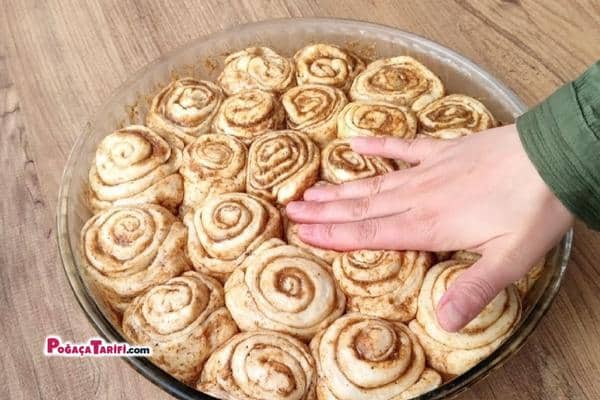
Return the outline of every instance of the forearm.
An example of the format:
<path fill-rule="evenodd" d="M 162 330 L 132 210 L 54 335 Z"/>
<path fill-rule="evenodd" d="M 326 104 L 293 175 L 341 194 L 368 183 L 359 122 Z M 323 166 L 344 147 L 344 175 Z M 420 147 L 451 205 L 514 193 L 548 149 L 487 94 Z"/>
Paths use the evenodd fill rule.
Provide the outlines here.
<path fill-rule="evenodd" d="M 544 180 L 563 203 L 573 214 L 585 222 L 593 229 L 600 230 L 600 61 L 593 65 L 582 75 L 574 81 L 562 87 L 546 100 L 517 119 L 517 126 L 521 140 L 531 160 Z"/>

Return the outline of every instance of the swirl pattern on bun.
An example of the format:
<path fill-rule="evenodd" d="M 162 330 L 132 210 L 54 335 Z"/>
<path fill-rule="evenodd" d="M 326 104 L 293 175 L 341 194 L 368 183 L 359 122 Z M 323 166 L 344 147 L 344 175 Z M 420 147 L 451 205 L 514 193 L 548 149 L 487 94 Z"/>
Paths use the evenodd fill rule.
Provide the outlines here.
<path fill-rule="evenodd" d="M 282 96 L 282 102 L 286 112 L 288 128 L 301 131 L 305 133 L 318 144 L 322 147 L 337 136 L 337 119 L 340 112 L 347 103 L 347 99 L 344 93 L 339 89 L 323 85 L 309 84 L 293 87 Z"/>
<path fill-rule="evenodd" d="M 429 104 L 418 113 L 418 117 L 420 129 L 420 133 L 437 138 L 446 139 L 450 139 L 485 130 L 490 129 L 496 126 L 497 122 L 489 111 L 480 101 L 468 96 L 457 94 L 452 94 L 436 100 Z"/>
<path fill-rule="evenodd" d="M 95 158 L 88 175 L 89 184 L 88 205 L 93 212 L 98 212 L 113 206 L 131 205 L 149 203 L 159 204 L 175 212 L 183 197 L 183 186 L 182 179 L 177 172 L 182 163 L 182 155 L 180 149 L 172 145 L 150 129 L 142 126 L 132 125 L 109 134 L 101 141 L 96 151 Z"/>
<path fill-rule="evenodd" d="M 146 117 L 146 125 L 153 129 L 164 137 L 177 138 L 187 144 L 191 143 L 195 138 L 210 131 L 212 121 L 217 112 L 224 97 L 221 88 L 212 82 L 190 78 L 183 78 L 173 82 L 160 91 L 153 99 Z"/>
<path fill-rule="evenodd" d="M 272 49 L 265 47 L 250 47 L 230 55 L 225 60 L 225 67 L 217 80 L 227 95 L 232 95 L 244 90 L 251 89 L 257 89 L 277 93 L 281 93 L 295 85 L 295 71 L 294 64 L 288 59 L 279 55 Z"/>
<path fill-rule="evenodd" d="M 204 362 L 214 350 L 238 332 L 237 326 L 224 306 L 224 295 L 222 286 L 214 279 L 195 271 L 190 271 L 152 288 L 144 294 L 136 298 L 125 310 L 122 327 L 126 337 L 136 344 L 150 346 L 152 350 L 151 360 L 176 378 L 189 385 L 195 384 L 200 375 Z"/>
<path fill-rule="evenodd" d="M 221 106 L 215 119 L 213 125 L 215 131 L 221 133 L 233 136 L 241 140 L 246 144 L 250 144 L 254 139 L 269 131 L 280 129 L 284 127 L 285 115 L 284 109 L 278 99 L 272 93 L 256 89 L 251 89 L 239 92 L 226 99 Z"/>
<path fill-rule="evenodd" d="M 184 251 L 186 234 L 184 226 L 176 217 L 163 207 L 152 204 L 110 208 L 97 214 L 87 221 L 81 232 L 81 252 L 83 260 L 83 272 L 89 277 L 89 281 L 106 301 L 117 315 L 121 314 L 129 303 L 136 297 L 155 285 L 160 284 L 189 269 Z"/>
<path fill-rule="evenodd" d="M 356 77 L 350 90 L 350 98 L 354 101 L 362 100 L 371 101 L 380 101 L 409 107 L 415 112 L 421 110 L 428 104 L 444 95 L 444 87 L 441 81 L 433 72 L 413 58 L 405 56 L 376 60 L 368 65 L 366 69 Z"/>
<path fill-rule="evenodd" d="M 386 319 L 407 322 L 414 318 L 417 310 L 417 298 L 427 269 L 431 266 L 432 258 L 431 254 L 423 252 L 407 251 L 403 252 L 387 251 L 360 250 L 341 254 L 333 263 L 333 270 L 337 281 L 348 298 L 348 311 L 354 311 Z"/>
<path fill-rule="evenodd" d="M 493 352 L 514 330 L 521 316 L 521 304 L 519 294 L 516 288 L 512 285 L 505 289 L 474 319 L 458 332 L 450 333 L 441 328 L 437 320 L 436 313 L 437 306 L 442 296 L 459 275 L 470 265 L 456 260 L 450 260 L 436 265 L 428 271 L 419 295 L 416 319 L 409 324 L 410 328 L 418 337 L 426 352 L 428 363 L 439 372 L 450 376 L 462 374 Z"/>
<path fill-rule="evenodd" d="M 317 396 L 322 400 L 401 399 L 433 389 L 441 380 L 434 371 L 426 369 L 424 352 L 416 337 L 404 324 L 354 313 L 350 313 L 338 319 L 325 330 L 319 333 L 309 344 L 316 362 L 318 371 Z"/>
<path fill-rule="evenodd" d="M 181 215 L 194 208 L 200 207 L 209 196 L 222 193 L 239 192 L 245 190 L 246 164 L 248 156 L 248 149 L 243 143 L 234 137 L 221 134 L 205 134 L 186 146 L 183 152 L 183 161 L 180 172 L 183 177 L 184 189 L 183 202 L 180 211 Z"/>
<path fill-rule="evenodd" d="M 353 151 L 351 147 L 348 139 L 337 139 L 332 141 L 323 149 L 322 153 L 320 170 L 321 178 L 330 183 L 337 184 L 372 177 L 390 172 L 396 170 L 396 163 L 392 160 L 376 156 L 362 155 Z"/>
<path fill-rule="evenodd" d="M 311 186 L 317 181 L 320 159 L 319 147 L 306 135 L 300 132 L 292 131 L 276 131 L 264 134 L 252 143 L 250 147 L 246 185 L 246 192 L 258 195 L 268 200 L 283 204 L 298 199 L 307 188 Z"/>
<path fill-rule="evenodd" d="M 184 218 L 184 222 L 188 229 L 188 238 L 187 253 L 195 269 L 214 277 L 223 282 L 246 258 L 251 253 L 265 241 L 272 238 L 280 238 L 282 234 L 282 225 L 280 213 L 275 207 L 263 199 L 244 193 L 226 193 L 213 196 L 207 200 L 203 206 L 188 214 Z"/>
<path fill-rule="evenodd" d="M 414 113 L 406 107 L 384 102 L 366 101 L 351 102 L 347 104 L 338 116 L 338 137 L 343 138 L 347 138 L 357 136 L 363 136 L 396 137 L 406 139 L 411 139 L 415 137 L 417 129 L 417 119 Z"/>
<path fill-rule="evenodd" d="M 316 375 L 315 364 L 306 345 L 298 340 L 288 335 L 272 331 L 255 331 L 237 334 L 216 351 L 207 361 L 197 385 L 197 389 L 222 399 L 233 400 L 315 400 Z"/>
<path fill-rule="evenodd" d="M 345 296 L 337 286 L 329 265 L 308 252 L 277 239 L 271 239 L 260 246 L 246 260 L 241 268 L 234 271 L 225 284 L 225 298 L 226 304 L 238 326 L 243 330 L 267 329 L 290 334 L 307 341 L 345 312 Z"/>
<path fill-rule="evenodd" d="M 406 390 L 399 395 L 398 400 L 408 400 L 416 398 L 437 388 L 442 385 L 442 378 L 440 374 L 436 371 L 429 368 L 425 368 L 418 381 Z"/>
<path fill-rule="evenodd" d="M 333 45 L 323 44 L 321 43 L 307 46 L 301 49 L 295 54 L 294 59 L 296 67 L 297 80 L 299 85 L 308 84 L 317 84 L 331 86 L 347 91 L 350 87 L 357 74 L 364 70 L 365 66 L 364 62 L 356 55 L 349 51 L 345 50 Z"/>

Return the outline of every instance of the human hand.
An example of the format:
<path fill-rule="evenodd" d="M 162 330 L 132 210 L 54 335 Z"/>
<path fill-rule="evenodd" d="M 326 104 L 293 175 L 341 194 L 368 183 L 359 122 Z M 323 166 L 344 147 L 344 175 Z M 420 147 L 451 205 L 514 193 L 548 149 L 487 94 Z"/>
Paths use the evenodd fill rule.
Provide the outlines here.
<path fill-rule="evenodd" d="M 381 176 L 338 185 L 318 186 L 308 189 L 304 195 L 304 200 L 290 203 L 286 210 L 289 217 L 299 223 L 298 229 L 301 240 L 316 246 L 338 250 L 380 249 L 444 251 L 468 249 L 483 256 L 453 283 L 439 302 L 437 313 L 440 324 L 446 331 L 457 331 L 472 319 L 505 287 L 525 275 L 530 267 L 549 250 L 571 226 L 573 217 L 546 185 L 529 159 L 520 141 L 515 125 L 510 125 L 454 140 L 420 138 L 410 141 L 392 138 L 355 138 L 351 141 L 354 152 L 399 159 L 418 165 Z"/>

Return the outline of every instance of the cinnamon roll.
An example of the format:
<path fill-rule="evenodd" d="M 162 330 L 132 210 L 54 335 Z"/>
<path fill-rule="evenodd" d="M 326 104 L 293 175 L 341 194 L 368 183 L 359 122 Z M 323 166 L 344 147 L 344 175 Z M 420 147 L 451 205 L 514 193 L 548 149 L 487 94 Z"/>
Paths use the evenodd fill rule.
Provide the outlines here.
<path fill-rule="evenodd" d="M 410 398 L 437 387 L 442 379 L 433 371 L 426 368 L 424 352 L 416 337 L 404 324 L 354 313 L 350 313 L 338 319 L 325 330 L 319 333 L 309 344 L 316 362 L 318 374 L 317 395 L 320 400 L 361 400 L 382 399 L 386 400 Z"/>
<path fill-rule="evenodd" d="M 360 101 L 347 104 L 338 116 L 337 122 L 338 126 L 337 130 L 338 137 L 345 138 L 357 136 L 378 136 L 383 137 L 387 136 L 407 139 L 411 139 L 415 137 L 417 129 L 417 119 L 414 113 L 406 107 L 384 102 L 368 101 Z"/>
<path fill-rule="evenodd" d="M 160 91 L 153 99 L 146 117 L 146 125 L 155 130 L 164 137 L 175 137 L 187 144 L 191 143 L 195 138 L 210 131 L 212 121 L 218 110 L 223 98 L 222 90 L 213 82 L 188 78 L 183 78 L 173 82 Z"/>
<path fill-rule="evenodd" d="M 472 264 L 479 260 L 481 257 L 481 255 L 477 253 L 471 251 L 465 250 L 459 250 L 455 252 L 449 257 L 449 258 L 468 264 Z"/>
<path fill-rule="evenodd" d="M 163 207 L 152 204 L 110 208 L 97 214 L 87 221 L 81 232 L 81 249 L 83 270 L 90 282 L 116 313 L 120 316 L 131 301 L 151 287 L 161 283 L 189 269 L 184 251 L 186 234 L 184 225 L 176 217 Z"/>
<path fill-rule="evenodd" d="M 247 147 L 239 140 L 231 136 L 219 134 L 205 134 L 186 146 L 183 152 L 183 161 L 180 172 L 183 177 L 184 192 L 182 205 L 179 213 L 184 216 L 189 210 L 201 206 L 208 197 L 216 194 L 245 191 L 246 163 L 248 155 Z"/>
<path fill-rule="evenodd" d="M 236 137 L 248 145 L 257 137 L 269 131 L 280 129 L 284 127 L 285 115 L 284 109 L 279 101 L 272 93 L 256 89 L 250 89 L 235 94 L 224 101 L 219 110 L 213 124 L 215 131 Z"/>
<path fill-rule="evenodd" d="M 225 67 L 217 80 L 227 95 L 231 95 L 247 89 L 257 89 L 277 93 L 281 93 L 295 85 L 295 69 L 293 63 L 288 59 L 281 56 L 271 49 L 266 47 L 250 47 L 230 55 L 225 60 Z"/>
<path fill-rule="evenodd" d="M 362 100 L 381 101 L 409 107 L 415 112 L 421 110 L 428 104 L 444 95 L 444 86 L 439 78 L 425 66 L 409 56 L 399 56 L 391 58 L 377 60 L 368 65 L 366 69 L 357 76 L 350 89 L 350 98 L 355 101 Z"/>
<path fill-rule="evenodd" d="M 487 108 L 479 101 L 471 97 L 458 94 L 452 94 L 434 101 L 418 112 L 418 117 L 420 128 L 420 133 L 434 137 L 444 139 L 450 139 L 485 130 L 495 127 L 497 124 L 494 118 Z"/>
<path fill-rule="evenodd" d="M 333 271 L 336 279 L 348 299 L 348 311 L 354 311 L 386 319 L 407 322 L 414 318 L 417 310 L 417 298 L 427 269 L 431 266 L 432 260 L 431 254 L 425 252 L 407 251 L 403 252 L 393 251 L 383 251 L 361 250 L 342 254 L 336 258 L 333 264 Z"/>
<path fill-rule="evenodd" d="M 393 160 L 375 156 L 360 155 L 352 150 L 348 139 L 337 139 L 332 141 L 323 149 L 322 153 L 320 169 L 321 177 L 329 183 L 336 184 L 372 177 L 394 171 L 396 165 Z"/>
<path fill-rule="evenodd" d="M 447 289 L 455 280 L 469 265 L 455 260 L 450 260 L 436 265 L 427 272 L 419 295 L 416 319 L 409 324 L 410 328 L 418 337 L 426 352 L 428 363 L 438 371 L 449 376 L 462 374 L 493 352 L 515 329 L 521 315 L 521 304 L 519 294 L 516 288 L 512 285 L 505 289 L 474 319 L 457 333 L 451 333 L 443 330 L 437 321 L 436 310 L 439 301 Z"/>
<path fill-rule="evenodd" d="M 345 296 L 337 286 L 329 265 L 308 252 L 277 239 L 271 239 L 260 246 L 246 260 L 241 268 L 234 271 L 225 284 L 225 302 L 238 326 L 244 331 L 267 329 L 290 334 L 304 340 L 308 340 L 344 313 L 345 305 Z"/>
<path fill-rule="evenodd" d="M 122 328 L 126 337 L 135 344 L 150 346 L 152 350 L 151 360 L 164 370 L 179 380 L 189 385 L 195 384 L 200 375 L 204 363 L 213 351 L 238 332 L 238 329 L 224 305 L 224 295 L 222 286 L 214 279 L 195 271 L 189 271 L 160 285 L 155 286 L 144 294 L 136 298 L 125 310 Z"/>
<path fill-rule="evenodd" d="M 294 57 L 296 68 L 297 81 L 299 85 L 308 84 L 320 84 L 335 87 L 347 91 L 350 87 L 357 74 L 364 70 L 365 66 L 364 62 L 356 55 L 349 51 L 345 50 L 333 45 L 323 44 L 315 44 L 304 47 L 297 52 Z"/>
<path fill-rule="evenodd" d="M 544 271 L 546 258 L 544 257 L 536 263 L 528 272 L 524 277 L 515 282 L 515 285 L 522 299 L 526 299 L 525 298 L 527 294 L 539 279 Z"/>
<path fill-rule="evenodd" d="M 306 345 L 298 340 L 288 335 L 271 331 L 242 332 L 233 337 L 207 359 L 196 389 L 222 399 L 233 400 L 315 400 L 316 375 L 315 364 Z"/>
<path fill-rule="evenodd" d="M 188 229 L 188 236 L 187 253 L 195 269 L 214 277 L 222 282 L 261 244 L 265 241 L 272 238 L 280 238 L 282 234 L 282 224 L 279 212 L 275 207 L 263 199 L 244 193 L 226 193 L 213 196 L 206 201 L 203 206 L 185 215 L 184 222 Z"/>
<path fill-rule="evenodd" d="M 459 252 L 445 251 L 435 251 L 434 254 L 436 259 L 436 263 L 449 260 L 451 258 Z"/>
<path fill-rule="evenodd" d="M 322 147 L 337 136 L 337 116 L 347 103 L 347 99 L 344 93 L 339 89 L 323 85 L 309 84 L 293 87 L 282 96 L 282 102 L 286 112 L 288 128 L 302 131 Z"/>
<path fill-rule="evenodd" d="M 174 213 L 183 198 L 183 187 L 182 178 L 177 172 L 182 162 L 182 152 L 176 145 L 177 140 L 170 143 L 148 128 L 136 125 L 132 125 L 109 134 L 101 141 L 96 151 L 95 158 L 88 175 L 89 183 L 88 204 L 92 212 L 98 212 L 113 206 L 153 203 L 162 205 Z"/>
<path fill-rule="evenodd" d="M 442 382 L 442 378 L 440 374 L 434 370 L 429 368 L 425 368 L 418 381 L 406 390 L 399 395 L 398 400 L 408 400 L 416 398 L 433 390 L 441 386 Z"/>
<path fill-rule="evenodd" d="M 310 138 L 301 132 L 291 131 L 275 131 L 263 135 L 253 142 L 250 147 L 246 185 L 246 192 L 261 196 L 270 201 L 275 201 L 282 205 L 301 197 L 304 190 L 311 186 L 317 181 L 320 158 L 319 148 Z"/>

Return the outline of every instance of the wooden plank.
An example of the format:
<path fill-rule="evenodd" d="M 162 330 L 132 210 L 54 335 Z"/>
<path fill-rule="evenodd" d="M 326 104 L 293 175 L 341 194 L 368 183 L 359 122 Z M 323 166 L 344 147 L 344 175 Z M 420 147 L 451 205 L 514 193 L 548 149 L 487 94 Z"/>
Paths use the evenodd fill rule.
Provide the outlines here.
<path fill-rule="evenodd" d="M 118 1 L 5 0 L 0 7 L 0 154 L 3 181 L 8 183 L 0 195 L 3 226 L 0 248 L 0 337 L 10 351 L 1 352 L 0 381 L 7 383 L 5 392 L 8 399 L 101 398 L 169 398 L 120 360 L 45 358 L 41 352 L 44 335 L 55 334 L 80 342 L 96 334 L 77 305 L 57 259 L 54 226 L 56 196 L 64 162 L 76 136 L 97 107 L 133 72 L 187 41 L 239 24 L 269 18 L 308 16 L 331 16 L 368 20 L 412 31 L 444 44 L 477 62 L 509 85 L 529 104 L 539 101 L 563 83 L 576 76 L 600 54 L 600 4 L 596 1 L 572 1 L 567 8 L 562 0 L 534 1 L 469 1 L 443 2 L 432 0 L 413 2 L 372 0 L 367 2 L 255 0 L 223 1 Z M 600 370 L 600 266 L 600 235 L 577 225 L 574 253 L 565 284 L 552 308 L 526 346 L 501 369 L 463 395 L 462 399 L 600 399 L 600 385 L 593 371 Z"/>

